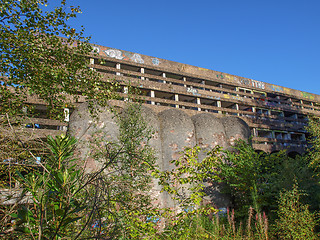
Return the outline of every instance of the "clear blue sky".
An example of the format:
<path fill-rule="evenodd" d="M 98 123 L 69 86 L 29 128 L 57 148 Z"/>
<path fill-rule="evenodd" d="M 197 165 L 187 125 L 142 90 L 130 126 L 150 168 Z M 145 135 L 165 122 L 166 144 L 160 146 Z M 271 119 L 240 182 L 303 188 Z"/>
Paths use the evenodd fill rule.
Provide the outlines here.
<path fill-rule="evenodd" d="M 320 94 L 320 58 L 320 0 L 200 0 L 196 1 L 168 0 L 153 1 L 149 0 L 112 0 L 71 0 L 72 4 L 81 6 L 82 12 L 71 24 L 77 27 L 83 25 L 86 29 L 85 34 L 92 36 L 92 43 L 120 49 L 224 72 L 313 93 Z"/>

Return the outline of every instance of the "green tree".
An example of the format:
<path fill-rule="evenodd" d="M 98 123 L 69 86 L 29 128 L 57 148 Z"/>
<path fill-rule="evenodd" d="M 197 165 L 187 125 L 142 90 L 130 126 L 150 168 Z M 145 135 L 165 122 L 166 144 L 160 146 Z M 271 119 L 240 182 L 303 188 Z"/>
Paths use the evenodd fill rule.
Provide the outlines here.
<path fill-rule="evenodd" d="M 280 239 L 314 239 L 318 239 L 315 232 L 315 228 L 317 221 L 314 214 L 310 213 L 307 205 L 303 205 L 300 200 L 300 199 L 303 194 L 298 188 L 299 187 L 295 184 L 291 190 L 287 191 L 282 191 L 278 200 L 279 206 L 277 213 L 279 218 L 275 224 L 276 233 Z"/>
<path fill-rule="evenodd" d="M 285 151 L 281 151 L 277 153 L 269 154 L 261 152 L 256 152 L 254 148 L 241 139 L 236 144 L 233 151 L 225 151 L 225 157 L 217 159 L 215 163 L 216 173 L 219 177 L 217 180 L 225 184 L 223 191 L 231 195 L 233 204 L 236 209 L 238 214 L 245 216 L 250 206 L 253 206 L 256 211 L 265 211 L 270 215 L 277 207 L 276 199 L 282 189 L 291 189 L 295 181 L 298 181 L 302 189 L 308 193 L 313 193 L 303 199 L 310 203 L 314 209 L 318 208 L 318 203 L 319 196 L 315 193 L 319 192 L 319 185 L 311 170 L 308 166 L 307 158 L 299 156 L 294 159 L 287 156 Z M 269 219 L 274 219 L 271 215 Z"/>
<path fill-rule="evenodd" d="M 309 149 L 309 155 L 310 167 L 311 167 L 316 170 L 317 173 L 319 173 L 320 153 L 320 120 L 319 118 L 310 116 L 307 128 L 307 130 L 310 135 L 309 141 L 313 148 Z"/>
<path fill-rule="evenodd" d="M 23 239 L 73 239 L 86 238 L 107 239 L 111 238 L 118 239 L 140 239 L 145 236 L 155 234 L 155 223 L 146 219 L 158 214 L 157 208 L 151 205 L 151 197 L 149 193 L 152 186 L 151 172 L 154 168 L 154 159 L 152 150 L 149 146 L 150 132 L 139 112 L 139 105 L 130 105 L 126 110 L 120 113 L 115 113 L 119 126 L 119 136 L 117 140 L 106 142 L 105 136 L 101 134 L 99 138 L 96 134 L 93 140 L 90 157 L 100 162 L 101 167 L 89 173 L 82 167 L 81 160 L 76 158 L 73 152 L 77 146 L 74 137 L 67 136 L 49 137 L 48 142 L 49 153 L 42 158 L 42 166 L 26 175 L 20 174 L 19 180 L 23 187 L 22 195 L 29 200 L 29 204 L 18 206 L 18 211 L 10 214 L 15 220 L 15 227 L 5 229 L 6 237 L 17 236 Z"/>
<path fill-rule="evenodd" d="M 89 68 L 89 56 L 94 51 L 89 42 L 89 38 L 83 37 L 83 28 L 79 31 L 68 25 L 68 20 L 75 17 L 80 12 L 80 8 L 68 5 L 66 0 L 51 2 L 52 6 L 48 6 L 48 0 L 0 0 L 0 51 L 1 55 L 0 70 L 0 79 L 2 83 L 0 89 L 2 100 L 0 104 L 0 113 L 11 113 L 16 114 L 18 110 L 22 108 L 28 98 L 39 98 L 47 105 L 52 117 L 61 117 L 61 108 L 78 100 L 82 95 L 93 107 L 93 103 L 106 104 L 107 100 L 113 97 L 115 85 L 107 81 L 103 81 L 99 73 Z"/>

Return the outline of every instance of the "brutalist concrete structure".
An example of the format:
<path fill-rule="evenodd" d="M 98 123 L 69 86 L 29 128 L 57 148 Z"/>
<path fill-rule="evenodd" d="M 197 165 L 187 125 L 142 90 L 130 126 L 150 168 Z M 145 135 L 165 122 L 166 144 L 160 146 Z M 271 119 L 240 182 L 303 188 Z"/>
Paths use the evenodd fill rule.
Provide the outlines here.
<path fill-rule="evenodd" d="M 287 149 L 289 154 L 303 153 L 307 146 L 305 125 L 306 127 L 309 115 L 320 116 L 320 95 L 313 94 L 238 76 L 167 60 L 102 46 L 93 45 L 99 55 L 91 58 L 92 67 L 103 74 L 105 78 L 114 79 L 122 84 L 122 95 L 124 100 L 127 92 L 127 84 L 129 83 L 140 88 L 142 94 L 138 97 L 156 111 L 163 111 L 164 109 L 175 108 L 180 110 L 191 116 L 201 113 L 206 113 L 214 115 L 219 118 L 227 116 L 235 116 L 244 120 L 250 127 L 254 149 L 271 152 Z M 233 131 L 230 126 L 227 131 Z"/>
<path fill-rule="evenodd" d="M 92 55 L 90 59 L 91 67 L 102 74 L 103 78 L 118 81 L 122 88 L 119 94 L 123 100 L 127 100 L 128 84 L 138 87 L 141 91 L 141 95 L 135 96 L 160 116 L 164 110 L 175 108 L 191 117 L 204 113 L 220 118 L 233 116 L 244 120 L 250 128 L 253 146 L 257 150 L 268 152 L 272 152 L 286 149 L 288 154 L 294 155 L 303 153 L 307 147 L 307 133 L 305 129 L 308 121 L 308 115 L 320 116 L 320 95 L 309 93 L 238 76 L 149 56 L 102 46 L 93 45 L 98 55 Z M 26 130 L 36 134 L 30 136 L 39 137 L 60 134 L 68 129 L 69 114 L 71 110 L 65 108 L 66 122 L 62 123 L 58 121 L 46 119 L 40 117 L 29 119 L 35 127 Z M 28 102 L 35 106 L 36 112 L 46 112 L 46 106 L 42 104 L 40 100 L 30 96 Z M 228 126 L 226 131 L 233 132 L 232 126 Z"/>

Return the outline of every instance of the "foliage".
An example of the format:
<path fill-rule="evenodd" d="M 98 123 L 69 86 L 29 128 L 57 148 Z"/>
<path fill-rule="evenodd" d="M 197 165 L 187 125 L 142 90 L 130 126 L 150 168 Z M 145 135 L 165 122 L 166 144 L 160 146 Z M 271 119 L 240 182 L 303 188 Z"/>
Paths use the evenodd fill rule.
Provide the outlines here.
<path fill-rule="evenodd" d="M 177 202 L 182 209 L 197 208 L 200 204 L 205 193 L 204 191 L 205 185 L 204 181 L 210 182 L 214 180 L 216 175 L 212 174 L 214 167 L 214 163 L 219 157 L 220 147 L 215 148 L 207 153 L 207 157 L 206 157 L 200 162 L 198 158 L 201 148 L 197 146 L 193 148 L 186 148 L 181 157 L 176 160 L 171 161 L 175 167 L 171 170 L 160 172 L 162 171 L 155 172 L 153 175 L 160 179 L 159 183 L 163 188 L 163 190 L 171 194 L 172 198 L 177 201 Z"/>
<path fill-rule="evenodd" d="M 81 12 L 79 7 L 69 6 L 66 0 L 57 1 L 48 7 L 48 0 L 0 0 L 0 50 L 1 54 L 0 73 L 1 82 L 0 91 L 2 98 L 0 105 L 0 113 L 16 114 L 31 98 L 39 98 L 49 107 L 50 117 L 62 117 L 60 109 L 76 101 L 82 95 L 90 104 L 92 110 L 95 102 L 105 106 L 107 100 L 113 97 L 117 86 L 109 81 L 103 81 L 98 72 L 89 69 L 89 60 L 88 55 L 92 54 L 93 49 L 88 42 L 89 38 L 83 37 L 83 28 L 78 32 L 68 24 L 68 20 L 74 18 Z"/>
<path fill-rule="evenodd" d="M 317 173 L 319 173 L 320 153 L 320 119 L 316 117 L 309 116 L 309 118 L 307 130 L 310 135 L 310 137 L 309 141 L 312 145 L 312 147 L 309 152 L 310 166 L 315 169 Z"/>
<path fill-rule="evenodd" d="M 298 188 L 299 187 L 295 184 L 291 190 L 287 191 L 281 191 L 279 199 L 279 208 L 277 213 L 279 218 L 276 222 L 276 226 L 275 226 L 277 234 L 280 239 L 318 239 L 314 231 L 317 221 L 315 215 L 309 212 L 307 205 L 301 204 L 300 199 L 303 194 Z"/>
<path fill-rule="evenodd" d="M 22 205 L 16 214 L 11 215 L 17 219 L 16 230 L 22 233 L 25 239 L 32 239 L 36 238 L 43 239 L 57 239 L 66 236 L 67 232 L 72 230 L 76 221 L 82 218 L 84 214 L 83 210 L 87 208 L 88 201 L 79 201 L 83 192 L 81 187 L 78 183 L 84 177 L 81 169 L 76 169 L 76 165 L 73 158 L 73 151 L 76 141 L 73 137 L 63 136 L 59 136 L 55 138 L 49 137 L 48 142 L 51 153 L 48 157 L 41 170 L 32 172 L 24 176 L 20 173 L 21 182 L 23 185 L 23 195 L 30 194 L 32 200 L 29 205 Z"/>
<path fill-rule="evenodd" d="M 41 166 L 26 174 L 19 173 L 19 178 L 15 178 L 23 185 L 23 193 L 24 199 L 31 195 L 31 204 L 21 205 L 16 208 L 4 209 L 6 220 L 2 225 L 2 231 L 8 238 L 16 236 L 25 239 L 74 239 L 92 237 L 103 239 L 113 238 L 122 239 L 132 238 L 140 239 L 147 234 L 150 236 L 156 232 L 155 222 L 146 220 L 153 216 L 159 216 L 159 212 L 151 203 L 151 197 L 148 191 L 152 188 L 151 171 L 154 167 L 154 159 L 152 150 L 148 144 L 151 134 L 140 114 L 140 105 L 131 104 L 124 112 L 114 112 L 119 126 L 119 135 L 117 140 L 106 142 L 103 134 L 93 139 L 90 157 L 100 162 L 100 167 L 91 172 L 87 173 L 85 168 L 79 167 L 81 161 L 75 157 L 73 152 L 76 146 L 79 150 L 81 145 L 77 146 L 75 138 L 68 136 L 59 136 L 55 138 L 49 137 L 47 141 L 49 153 L 41 157 Z M 15 221 L 15 225 L 10 224 L 13 217 Z M 7 217 L 10 212 L 11 218 Z"/>
<path fill-rule="evenodd" d="M 217 159 L 215 167 L 217 170 L 216 172 L 219 177 L 219 181 L 227 184 L 228 189 L 229 193 L 233 196 L 235 207 L 240 208 L 247 209 L 253 205 L 256 210 L 259 211 L 260 207 L 258 196 L 259 180 L 261 179 L 262 153 L 255 152 L 253 148 L 243 140 L 236 141 L 235 151 L 225 151 L 225 157 Z"/>
<path fill-rule="evenodd" d="M 235 151 L 225 151 L 225 157 L 217 159 L 215 163 L 216 173 L 220 182 L 224 183 L 224 192 L 230 194 L 232 199 L 233 205 L 237 210 L 239 216 L 246 216 L 246 210 L 252 206 L 259 212 L 262 210 L 270 214 L 270 218 L 274 219 L 273 212 L 277 207 L 276 199 L 279 193 L 282 189 L 290 189 L 293 185 L 296 179 L 305 191 L 314 193 L 305 199 L 313 203 L 313 207 L 318 208 L 317 204 L 319 197 L 315 192 L 319 192 L 319 185 L 313 175 L 311 170 L 308 166 L 308 162 L 305 157 L 297 157 L 293 159 L 287 156 L 285 152 L 283 151 L 277 153 L 269 154 L 261 152 L 257 152 L 249 144 L 242 140 L 236 142 Z"/>
<path fill-rule="evenodd" d="M 150 193 L 152 186 L 151 172 L 155 167 L 155 160 L 153 151 L 148 144 L 152 131 L 149 129 L 140 112 L 140 105 L 128 103 L 127 108 L 121 112 L 114 112 L 119 128 L 118 140 L 106 141 L 106 137 L 107 133 L 100 132 L 96 133 L 92 139 L 91 146 L 91 157 L 97 161 L 103 163 L 105 174 L 101 174 L 99 187 L 107 203 L 103 211 L 103 219 L 100 218 L 101 224 L 114 231 L 113 236 L 117 236 L 120 239 L 126 239 L 130 237 L 136 239 L 143 238 L 147 228 L 150 235 L 154 229 L 155 223 L 146 219 L 159 214 L 155 206 L 151 205 L 152 197 Z"/>
<path fill-rule="evenodd" d="M 248 219 L 246 223 L 238 222 L 236 221 L 234 209 L 227 211 L 226 215 L 220 214 L 216 214 L 213 216 L 200 214 L 194 215 L 190 215 L 176 225 L 168 225 L 166 229 L 159 235 L 160 239 L 223 239 L 227 240 L 230 239 L 253 239 L 266 240 L 270 238 L 268 223 L 268 220 L 265 214 L 258 213 L 254 214 L 254 210 L 250 207 L 248 215 Z"/>

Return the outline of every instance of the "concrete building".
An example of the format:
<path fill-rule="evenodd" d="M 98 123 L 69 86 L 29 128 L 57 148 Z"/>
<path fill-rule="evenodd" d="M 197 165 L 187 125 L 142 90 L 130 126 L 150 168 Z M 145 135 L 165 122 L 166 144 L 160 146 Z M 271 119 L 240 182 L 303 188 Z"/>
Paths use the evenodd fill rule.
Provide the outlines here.
<path fill-rule="evenodd" d="M 191 116 L 201 113 L 207 113 L 212 114 L 219 118 L 226 116 L 237 116 L 247 123 L 251 131 L 253 147 L 258 150 L 272 152 L 287 149 L 289 154 L 303 153 L 307 146 L 307 133 L 305 129 L 308 119 L 308 115 L 315 115 L 320 117 L 320 96 L 318 95 L 229 74 L 180 63 L 102 46 L 93 45 L 98 54 L 90 59 L 91 67 L 102 73 L 104 78 L 117 80 L 122 87 L 119 93 L 123 100 L 127 100 L 128 84 L 135 86 L 141 90 L 141 94 L 137 97 L 150 108 L 157 112 L 172 108 L 178 109 Z M 68 127 L 69 109 L 65 109 L 66 122 L 62 123 L 58 121 L 41 118 L 41 111 L 45 113 L 46 107 L 40 103 L 38 99 L 30 97 L 28 102 L 34 105 L 40 117 L 31 119 L 33 128 L 29 128 L 30 132 L 37 132 L 36 136 L 40 137 L 64 133 Z"/>
<path fill-rule="evenodd" d="M 219 116 L 234 115 L 244 120 L 249 126 L 251 130 L 253 145 L 255 149 L 270 152 L 286 149 L 293 154 L 303 152 L 307 146 L 305 126 L 308 120 L 307 116 L 312 114 L 320 117 L 320 96 L 318 95 L 229 74 L 171 61 L 102 46 L 94 45 L 99 57 L 91 58 L 92 67 L 103 74 L 105 78 L 118 80 L 122 84 L 123 100 L 127 92 L 127 84 L 129 83 L 140 88 L 141 92 L 140 98 L 146 104 L 162 108 L 178 108 L 184 111 L 197 113 L 206 112 Z"/>

